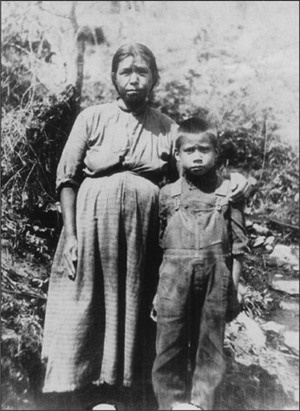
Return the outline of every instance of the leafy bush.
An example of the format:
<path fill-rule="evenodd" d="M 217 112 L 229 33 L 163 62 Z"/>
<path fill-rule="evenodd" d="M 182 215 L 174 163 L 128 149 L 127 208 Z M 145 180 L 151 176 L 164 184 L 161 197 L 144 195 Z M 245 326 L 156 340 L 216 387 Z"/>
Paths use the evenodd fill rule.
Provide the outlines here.
<path fill-rule="evenodd" d="M 259 291 L 250 286 L 248 286 L 244 295 L 243 293 L 242 309 L 246 314 L 252 318 L 257 317 L 261 317 L 269 311 L 273 300 L 270 294 L 265 290 L 262 292 Z"/>
<path fill-rule="evenodd" d="M 24 248 L 41 256 L 48 250 L 48 240 L 54 244 L 61 224 L 61 219 L 56 204 L 57 200 L 55 189 L 56 169 L 63 148 L 76 116 L 76 93 L 74 87 L 70 86 L 58 95 L 50 95 L 45 97 L 43 101 L 29 104 L 24 108 L 20 107 L 6 112 L 2 119 L 2 182 L 3 208 L 2 221 L 5 237 L 10 235 L 16 248 Z"/>
<path fill-rule="evenodd" d="M 3 383 L 2 388 L 2 404 L 7 410 L 11 406 L 24 406 L 23 401 L 29 393 L 38 389 L 41 382 L 41 376 L 43 371 L 41 361 L 41 357 L 42 337 L 43 333 L 41 316 L 37 314 L 37 306 L 34 302 L 26 301 L 11 295 L 2 293 L 2 330 L 1 355 L 1 374 Z"/>
<path fill-rule="evenodd" d="M 3 152 L 2 157 L 2 191 L 6 198 L 9 206 L 16 210 L 25 212 L 29 214 L 36 212 L 37 208 L 45 207 L 48 203 L 55 201 L 55 186 L 56 170 L 60 155 L 76 116 L 76 109 L 75 102 L 76 94 L 74 88 L 69 87 L 58 96 L 49 96 L 42 102 L 37 102 L 28 106 L 24 109 L 20 108 L 11 111 L 5 114 L 2 123 Z"/>

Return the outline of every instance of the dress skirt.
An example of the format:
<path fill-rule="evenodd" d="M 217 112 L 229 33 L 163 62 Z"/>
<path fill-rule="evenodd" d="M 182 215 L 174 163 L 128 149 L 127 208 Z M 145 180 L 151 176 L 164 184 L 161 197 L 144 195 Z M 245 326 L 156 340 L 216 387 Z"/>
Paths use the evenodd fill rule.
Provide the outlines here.
<path fill-rule="evenodd" d="M 77 273 L 75 281 L 70 280 L 64 271 L 63 262 L 63 252 L 65 237 L 64 228 L 61 234 L 54 259 L 50 280 L 45 321 L 42 356 L 46 366 L 46 372 L 43 392 L 60 392 L 71 391 L 91 383 L 121 384 L 128 386 L 132 385 L 136 359 L 136 351 L 142 299 L 143 299 L 146 268 L 157 243 L 158 187 L 148 180 L 132 172 L 127 171 L 100 178 L 85 178 L 77 194 L 76 216 L 78 249 Z"/>

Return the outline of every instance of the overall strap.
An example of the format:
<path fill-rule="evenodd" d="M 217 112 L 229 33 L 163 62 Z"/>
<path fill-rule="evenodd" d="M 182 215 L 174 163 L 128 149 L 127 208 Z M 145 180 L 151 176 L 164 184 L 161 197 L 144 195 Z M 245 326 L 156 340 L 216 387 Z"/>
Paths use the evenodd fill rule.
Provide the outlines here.
<path fill-rule="evenodd" d="M 215 206 L 217 211 L 221 211 L 223 205 L 228 205 L 229 201 L 229 197 L 231 189 L 230 184 L 230 180 L 225 179 L 222 183 L 219 188 L 215 190 L 216 201 Z"/>
<path fill-rule="evenodd" d="M 172 185 L 171 190 L 171 196 L 173 199 L 174 203 L 175 211 L 178 211 L 180 207 L 181 199 L 182 180 L 182 178 L 180 178 Z"/>
<path fill-rule="evenodd" d="M 230 180 L 225 179 L 221 184 L 219 188 L 215 190 L 215 194 L 216 198 L 215 207 L 218 211 L 221 211 L 223 205 L 228 204 L 228 200 L 230 193 L 231 189 L 230 184 Z M 178 211 L 180 207 L 181 200 L 182 182 L 182 178 L 178 179 L 175 183 L 174 182 L 171 188 L 171 196 L 173 199 L 175 210 L 176 211 Z"/>

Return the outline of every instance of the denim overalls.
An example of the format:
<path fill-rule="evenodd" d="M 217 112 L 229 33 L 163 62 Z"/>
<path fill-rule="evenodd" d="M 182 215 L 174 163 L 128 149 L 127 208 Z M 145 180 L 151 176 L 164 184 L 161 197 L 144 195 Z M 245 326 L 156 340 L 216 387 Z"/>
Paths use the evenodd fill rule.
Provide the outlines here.
<path fill-rule="evenodd" d="M 226 320 L 231 320 L 238 314 L 239 306 L 231 272 L 231 248 L 232 242 L 230 224 L 229 181 L 225 180 L 208 198 L 198 188 L 189 196 L 181 192 L 183 179 L 180 179 L 169 187 L 170 196 L 165 196 L 165 208 L 169 217 L 163 240 L 164 256 L 160 271 L 160 276 L 157 294 L 157 335 L 156 346 L 157 354 L 152 373 L 154 391 L 161 410 L 171 409 L 176 404 L 190 401 L 204 409 L 212 409 L 214 392 L 221 381 L 224 370 L 223 344 Z"/>

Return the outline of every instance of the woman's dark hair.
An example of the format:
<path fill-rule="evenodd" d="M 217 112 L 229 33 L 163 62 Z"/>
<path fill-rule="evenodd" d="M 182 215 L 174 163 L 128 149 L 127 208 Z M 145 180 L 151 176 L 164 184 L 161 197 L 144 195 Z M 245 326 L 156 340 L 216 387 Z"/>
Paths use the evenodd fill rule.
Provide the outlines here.
<path fill-rule="evenodd" d="M 175 145 L 176 149 L 179 150 L 182 144 L 182 140 L 183 140 L 186 134 L 205 134 L 209 138 L 215 149 L 219 148 L 218 147 L 218 139 L 212 129 L 211 125 L 204 119 L 195 117 L 192 117 L 179 124 L 178 132 L 178 136 L 176 140 Z"/>
<path fill-rule="evenodd" d="M 153 83 L 152 90 L 157 84 L 159 79 L 159 75 L 155 57 L 149 48 L 142 44 L 138 43 L 129 43 L 131 44 L 126 44 L 120 47 L 113 56 L 112 63 L 111 75 L 113 83 L 117 90 L 115 79 L 115 75 L 118 69 L 119 63 L 127 57 L 132 56 L 134 57 L 139 56 L 147 62 L 151 71 L 153 79 Z"/>

